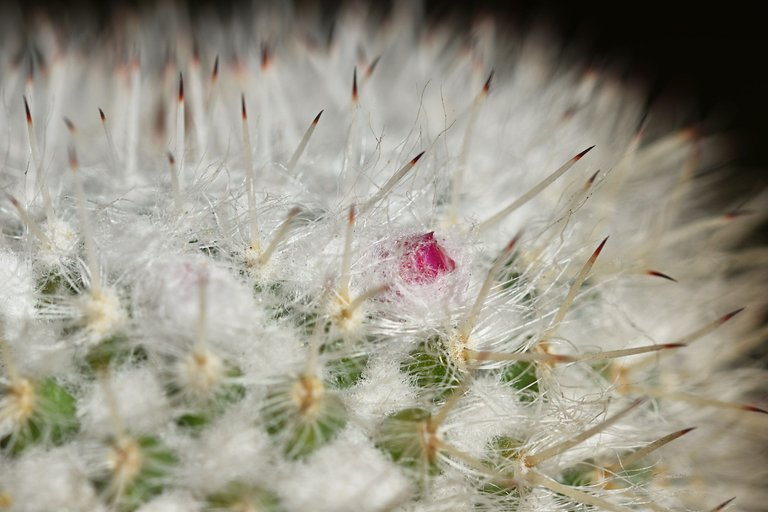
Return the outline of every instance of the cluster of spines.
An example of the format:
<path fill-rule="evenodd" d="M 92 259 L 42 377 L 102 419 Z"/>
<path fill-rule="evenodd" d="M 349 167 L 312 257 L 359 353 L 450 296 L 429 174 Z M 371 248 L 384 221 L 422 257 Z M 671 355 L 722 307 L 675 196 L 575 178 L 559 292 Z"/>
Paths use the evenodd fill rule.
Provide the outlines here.
<path fill-rule="evenodd" d="M 652 477 L 642 459 L 692 429 L 672 433 L 616 461 L 588 460 L 562 469 L 556 476 L 539 472 L 537 466 L 597 434 L 644 405 L 641 399 L 582 433 L 530 454 L 525 451 L 525 440 L 501 435 L 493 440 L 484 459 L 465 454 L 442 437 L 441 426 L 478 374 L 491 374 L 516 391 L 521 402 L 532 404 L 549 400 L 540 372 L 562 363 L 598 363 L 620 394 L 654 396 L 655 390 L 634 385 L 628 377 L 631 368 L 605 362 L 628 356 L 682 348 L 736 315 L 730 313 L 677 342 L 625 350 L 574 355 L 553 353 L 548 343 L 580 293 L 604 245 L 604 240 L 576 275 L 569 290 L 541 338 L 524 342 L 525 351 L 500 352 L 483 349 L 472 336 L 478 316 L 493 288 L 516 290 L 525 270 L 514 259 L 515 239 L 495 259 L 476 299 L 462 320 L 445 332 L 421 339 L 399 367 L 426 400 L 423 407 L 406 407 L 384 418 L 372 437 L 375 444 L 419 479 L 440 473 L 447 459 L 464 466 L 478 481 L 479 492 L 515 504 L 527 487 L 541 487 L 584 504 L 612 510 L 627 510 L 581 488 L 588 487 L 632 487 Z M 419 161 L 423 152 L 404 164 L 378 192 L 349 212 L 339 278 L 319 297 L 301 298 L 316 309 L 296 315 L 286 303 L 273 316 L 294 318 L 297 330 L 306 336 L 307 362 L 304 371 L 268 388 L 261 416 L 264 429 L 279 443 L 286 458 L 303 458 L 334 439 L 350 419 L 342 394 L 361 380 L 371 346 L 381 341 L 365 337 L 364 304 L 389 291 L 386 283 L 353 296 L 350 288 L 353 234 L 356 218 L 371 211 Z M 50 270 L 41 280 L 39 292 L 53 307 L 62 295 L 76 300 L 80 314 L 64 334 L 85 344 L 81 367 L 108 390 L 108 372 L 125 364 L 141 364 L 148 354 L 121 329 L 131 313 L 121 306 L 118 293 L 104 283 L 92 237 L 74 140 L 68 156 L 78 197 L 84 266 L 74 278 L 65 271 Z M 204 337 L 206 312 L 205 278 L 200 279 L 199 337 L 189 353 L 171 365 L 167 394 L 184 412 L 173 420 L 193 435 L 249 392 L 239 381 L 242 371 L 207 348 Z M 12 358 L 6 349 L 5 363 L 11 384 L 4 395 L 3 410 L 20 427 L 2 441 L 11 454 L 18 457 L 30 444 L 61 444 L 75 438 L 78 429 L 73 395 L 52 377 L 36 383 L 11 373 Z M 113 402 L 114 433 L 109 445 L 109 475 L 93 482 L 122 508 L 133 508 L 163 490 L 164 480 L 178 460 L 156 437 L 131 436 L 122 426 Z M 258 224 L 250 135 L 248 131 L 246 97 L 241 96 L 243 155 L 250 241 L 238 263 L 243 275 L 255 279 L 254 292 L 284 298 L 280 282 L 265 269 L 302 209 L 291 208 L 270 242 L 263 249 Z M 184 169 L 185 103 L 183 76 L 179 75 L 176 150 L 168 159 L 176 215 L 183 215 L 184 205 L 177 173 Z M 236 507 L 244 501 L 275 509 L 279 504 L 269 491 L 233 481 L 229 487 L 207 498 L 212 506 Z M 582 151 L 476 228 L 481 232 L 490 229 L 566 173 L 592 148 Z M 456 224 L 462 177 L 473 126 L 480 106 L 490 90 L 491 73 L 472 106 L 458 171 L 453 175 L 452 194 L 446 224 Z M 10 198 L 24 226 L 44 245 L 55 251 L 50 238 L 16 198 Z M 321 118 L 317 113 L 285 167 L 292 169 L 296 165 Z M 40 160 L 29 108 L 24 99 L 32 160 Z M 693 397 L 676 397 L 708 405 L 753 411 L 757 408 Z M 114 166 L 118 160 L 104 110 L 98 109 Z M 45 183 L 40 180 L 50 225 L 55 218 Z M 356 68 L 353 75 L 352 104 L 358 104 L 359 87 Z M 647 269 L 647 275 L 674 280 L 663 272 Z M 71 120 L 64 120 L 70 136 L 77 130 Z M 267 49 L 262 54 L 262 68 L 270 65 Z M 374 59 L 364 77 L 369 78 L 377 63 Z M 218 70 L 217 58 L 212 77 L 215 82 Z"/>
<path fill-rule="evenodd" d="M 542 338 L 522 352 L 502 353 L 477 349 L 471 333 L 492 287 L 515 288 L 523 270 L 515 265 L 516 237 L 496 258 L 471 309 L 454 329 L 422 340 L 401 363 L 401 370 L 434 406 L 404 408 L 385 418 L 374 436 L 374 442 L 396 462 L 420 478 L 439 473 L 446 459 L 453 459 L 480 476 L 479 491 L 513 503 L 527 487 L 543 487 L 582 503 L 615 510 L 626 509 L 579 489 L 586 486 L 625 487 L 650 475 L 623 462 L 621 468 L 588 460 L 563 470 L 556 480 L 539 472 L 535 466 L 602 431 L 643 402 L 639 401 L 584 433 L 535 454 L 524 454 L 525 441 L 504 436 L 493 439 L 486 458 L 478 459 L 456 449 L 441 437 L 441 425 L 478 372 L 491 372 L 517 392 L 522 403 L 548 399 L 538 375 L 541 366 L 582 361 L 602 362 L 626 356 L 684 347 L 684 342 L 578 355 L 552 354 L 547 344 L 580 291 L 604 245 L 605 239 L 583 266 Z M 363 304 L 388 290 L 380 285 L 353 298 L 349 287 L 356 213 L 354 206 L 349 213 L 338 285 L 328 284 L 324 296 L 309 303 L 319 303 L 317 310 L 295 317 L 299 329 L 309 336 L 306 371 L 270 388 L 262 412 L 265 430 L 279 442 L 288 458 L 303 458 L 335 438 L 349 420 L 341 393 L 359 381 L 367 361 L 362 325 L 367 321 L 360 309 Z M 86 261 L 84 273 L 73 278 L 53 270 L 42 276 L 39 288 L 45 302 L 63 293 L 79 301 L 82 315 L 68 331 L 87 330 L 90 341 L 83 361 L 84 371 L 103 375 L 114 365 L 139 364 L 146 356 L 141 345 L 128 344 L 125 333 L 112 334 L 126 314 L 102 286 L 97 256 L 89 232 L 84 193 L 76 178 Z M 198 340 L 192 350 L 177 362 L 166 391 L 186 411 L 175 418 L 176 425 L 195 433 L 231 404 L 241 400 L 246 390 L 241 385 L 224 383 L 237 378 L 239 371 L 208 350 L 205 343 L 206 288 L 204 275 L 200 280 Z M 52 378 L 35 384 L 14 375 L 5 399 L 4 414 L 14 414 L 19 428 L 2 441 L 15 457 L 32 443 L 60 444 L 73 438 L 77 431 L 74 398 Z M 111 473 L 93 482 L 123 508 L 134 508 L 163 489 L 162 481 L 178 459 L 154 437 L 135 437 L 125 433 L 114 410 L 115 431 L 107 454 Z M 242 263 L 247 276 L 265 265 L 301 210 L 292 208 L 265 251 L 260 248 L 252 175 L 246 164 L 246 180 L 249 202 L 251 240 Z M 267 491 L 232 482 L 231 488 L 209 497 L 211 504 L 237 503 L 242 499 L 257 500 L 274 507 L 277 501 Z M 587 153 L 586 149 L 480 227 L 484 229 L 550 184 Z M 422 152 L 401 168 L 383 188 L 359 209 L 367 213 L 418 161 Z M 626 457 L 634 462 L 691 429 L 669 435 Z M 257 294 L 280 294 L 281 283 L 261 274 L 254 289 Z M 732 317 L 736 311 L 683 339 L 691 342 Z M 31 231 L 41 231 L 18 202 L 13 200 L 21 219 Z M 242 104 L 244 148 L 251 153 L 244 96 Z M 319 119 L 318 114 L 291 160 L 298 158 Z M 70 167 L 77 176 L 77 157 L 73 146 L 70 151 Z M 671 279 L 661 272 L 649 270 L 647 274 Z M 503 362 L 485 370 L 483 364 Z M 183 103 L 183 86 L 181 80 L 179 98 Z M 7 353 L 6 368 L 13 368 Z M 288 313 L 277 311 L 276 319 Z M 631 392 L 631 383 L 621 386 Z"/>

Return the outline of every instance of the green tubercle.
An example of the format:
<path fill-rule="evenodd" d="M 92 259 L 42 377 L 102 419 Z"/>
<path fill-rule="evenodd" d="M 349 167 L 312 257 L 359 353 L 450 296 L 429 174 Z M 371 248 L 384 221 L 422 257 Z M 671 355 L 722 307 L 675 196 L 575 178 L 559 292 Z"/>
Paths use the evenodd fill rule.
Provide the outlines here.
<path fill-rule="evenodd" d="M 326 363 L 328 375 L 328 379 L 335 389 L 347 389 L 358 383 L 361 379 L 369 358 L 367 354 L 359 354 L 348 356 L 332 359 Z"/>
<path fill-rule="evenodd" d="M 507 383 L 519 392 L 520 400 L 529 402 L 534 400 L 539 394 L 538 378 L 536 374 L 536 367 L 533 362 L 519 361 L 506 366 L 501 373 L 501 378 L 502 382 Z"/>
<path fill-rule="evenodd" d="M 347 411 L 339 397 L 327 390 L 323 382 L 318 378 L 304 375 L 275 388 L 267 397 L 267 404 L 262 411 L 267 431 L 272 436 L 283 441 L 283 451 L 289 458 L 296 459 L 304 457 L 331 441 L 347 424 Z"/>
<path fill-rule="evenodd" d="M 401 370 L 411 378 L 413 383 L 419 388 L 432 395 L 434 401 L 441 401 L 460 385 L 459 371 L 451 362 L 450 358 L 440 337 L 435 336 L 430 338 L 409 354 L 406 360 L 401 363 Z"/>
<path fill-rule="evenodd" d="M 209 399 L 193 404 L 191 412 L 186 412 L 175 419 L 177 425 L 192 432 L 198 432 L 217 418 L 223 415 L 231 405 L 235 404 L 242 400 L 246 393 L 245 387 L 238 383 L 226 382 L 221 384 Z M 226 379 L 235 379 L 241 376 L 242 372 L 236 368 L 229 368 L 225 374 Z M 180 391 L 177 387 L 173 386 L 169 390 L 169 396 L 178 395 Z"/>
<path fill-rule="evenodd" d="M 32 409 L 25 414 L 25 420 L 16 431 L 11 433 L 0 439 L 0 448 L 10 450 L 11 455 L 16 456 L 32 445 L 45 444 L 59 445 L 69 440 L 78 432 L 79 428 L 75 398 L 62 386 L 54 379 L 49 377 L 37 383 L 33 383 L 25 379 L 20 379 L 19 385 L 30 386 L 25 391 L 29 396 L 24 400 Z M 10 391 L 16 395 L 18 391 Z"/>
<path fill-rule="evenodd" d="M 146 360 L 148 356 L 144 348 L 129 343 L 129 339 L 124 335 L 120 334 L 116 334 L 103 340 L 91 348 L 87 353 L 85 357 L 85 364 L 90 372 L 95 372 L 104 368 L 122 366 L 128 364 L 138 364 Z"/>
<path fill-rule="evenodd" d="M 113 441 L 106 460 L 112 474 L 107 478 L 97 479 L 94 483 L 96 488 L 111 496 L 120 512 L 129 512 L 135 510 L 155 496 L 163 492 L 173 467 L 178 463 L 178 458 L 160 439 L 150 436 L 139 437 L 123 436 Z"/>
<path fill-rule="evenodd" d="M 408 469 L 414 470 L 426 475 L 438 475 L 441 471 L 437 458 L 439 446 L 438 441 L 431 422 L 431 415 L 427 410 L 419 408 L 410 408 L 402 410 L 387 417 L 378 430 L 375 440 L 378 447 L 389 455 L 394 462 Z"/>
<path fill-rule="evenodd" d="M 283 510 L 277 496 L 271 492 L 259 486 L 251 485 L 240 482 L 232 482 L 219 492 L 209 495 L 206 500 L 207 504 L 206 510 L 228 511 L 237 512 L 243 511 L 266 512 L 280 512 Z"/>

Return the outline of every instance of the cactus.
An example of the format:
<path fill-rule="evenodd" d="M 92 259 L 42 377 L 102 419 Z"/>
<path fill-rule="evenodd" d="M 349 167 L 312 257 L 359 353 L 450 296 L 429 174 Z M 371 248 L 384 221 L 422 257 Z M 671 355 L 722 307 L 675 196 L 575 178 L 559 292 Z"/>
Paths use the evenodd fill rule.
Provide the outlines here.
<path fill-rule="evenodd" d="M 766 469 L 758 456 L 768 448 L 765 371 L 751 355 L 764 341 L 765 248 L 746 243 L 764 218 L 759 190 L 729 209 L 716 196 L 731 171 L 722 167 L 724 138 L 674 125 L 662 111 L 646 112 L 643 95 L 604 71 L 555 59 L 552 44 L 534 34 L 501 33 L 491 20 L 478 20 L 468 32 L 448 23 L 426 24 L 413 4 L 401 2 L 382 18 L 353 6 L 340 11 L 333 23 L 281 6 L 257 4 L 238 19 L 190 18 L 178 7 L 149 8 L 110 21 L 108 31 L 41 17 L 25 29 L 9 32 L 35 49 L 15 60 L 13 36 L 0 52 L 3 152 L 0 257 L 3 386 L 0 397 L 0 509 L 20 511 L 479 511 L 714 511 L 733 506 L 759 511 L 766 501 Z"/>

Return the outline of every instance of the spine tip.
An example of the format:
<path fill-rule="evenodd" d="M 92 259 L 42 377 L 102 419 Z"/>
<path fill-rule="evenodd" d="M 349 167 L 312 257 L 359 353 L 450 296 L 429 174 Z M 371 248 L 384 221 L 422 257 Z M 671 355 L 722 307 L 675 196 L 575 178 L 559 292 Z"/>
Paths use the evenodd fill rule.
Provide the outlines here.
<path fill-rule="evenodd" d="M 574 161 L 578 161 L 595 147 L 595 145 L 593 145 L 586 149 L 581 152 L 574 157 L 573 158 Z"/>

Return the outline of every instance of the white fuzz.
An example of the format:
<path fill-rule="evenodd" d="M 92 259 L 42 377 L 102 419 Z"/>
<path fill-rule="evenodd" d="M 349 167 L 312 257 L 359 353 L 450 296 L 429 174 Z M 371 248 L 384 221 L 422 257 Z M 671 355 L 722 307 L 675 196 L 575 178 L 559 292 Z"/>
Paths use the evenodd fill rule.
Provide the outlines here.
<path fill-rule="evenodd" d="M 494 437 L 513 432 L 511 425 L 515 425 L 520 428 L 524 413 L 516 404 L 515 393 L 505 386 L 501 386 L 496 382 L 489 379 L 478 379 L 473 384 L 471 389 L 465 397 L 465 402 L 458 407 L 446 421 L 445 434 L 457 448 L 478 458 L 482 458 L 487 447 Z"/>
<path fill-rule="evenodd" d="M 46 221 L 42 227 L 45 234 L 51 242 L 50 246 L 42 245 L 37 255 L 44 268 L 53 268 L 66 262 L 75 250 L 78 240 L 76 232 L 71 225 L 61 219 L 55 218 L 50 222 Z"/>
<path fill-rule="evenodd" d="M 178 491 L 180 492 L 170 492 L 153 499 L 139 508 L 137 512 L 196 512 L 204 509 L 201 503 L 195 499 L 191 493 Z"/>
<path fill-rule="evenodd" d="M 361 436 L 344 435 L 335 442 L 319 450 L 305 461 L 290 468 L 277 485 L 287 507 L 291 510 L 314 510 L 318 512 L 351 512 L 355 511 L 372 512 L 392 508 L 407 500 L 413 491 L 407 479 L 388 463 L 383 455 L 369 446 Z"/>
<path fill-rule="evenodd" d="M 64 512 L 73 512 L 85 510 L 97 512 L 108 510 L 99 500 L 87 477 L 87 468 L 72 447 L 61 447 L 49 451 L 33 450 L 23 458 L 0 469 L 3 486 L 3 490 L 10 493 L 10 506 L 6 509 L 15 512 L 44 512 L 52 510 L 60 510 Z M 41 482 L 44 482 L 45 491 L 41 492 Z"/>
<path fill-rule="evenodd" d="M 125 369 L 110 376 L 110 385 L 119 416 L 129 430 L 138 433 L 154 432 L 167 421 L 170 413 L 168 400 L 154 373 L 148 368 Z M 113 434 L 113 421 L 110 402 L 111 398 L 102 386 L 93 386 L 90 393 L 82 398 L 78 407 L 81 415 L 83 429 L 97 437 L 107 437 Z"/>
<path fill-rule="evenodd" d="M 196 339 L 199 311 L 199 287 L 202 279 L 207 283 L 206 331 L 202 334 L 211 343 L 233 349 L 242 349 L 245 338 L 251 327 L 260 317 L 249 289 L 227 270 L 211 264 L 201 257 L 176 257 L 156 261 L 140 276 L 134 301 L 139 327 L 152 337 L 160 336 L 168 340 L 157 340 L 162 345 L 155 347 L 159 350 L 169 342 L 189 342 Z"/>
<path fill-rule="evenodd" d="M 58 335 L 57 330 L 48 325 L 30 322 L 25 324 L 19 335 L 14 337 L 10 336 L 6 325 L 7 342 L 13 355 L 13 361 L 21 375 L 32 375 L 39 377 L 63 375 L 73 370 L 76 364 L 72 354 L 77 350 L 73 346 L 57 343 Z M 27 341 L 31 339 L 35 340 L 34 344 Z"/>
<path fill-rule="evenodd" d="M 382 418 L 397 411 L 404 406 L 416 403 L 417 392 L 411 387 L 399 369 L 399 362 L 390 357 L 383 356 L 370 359 L 360 382 L 349 396 L 349 404 L 352 411 L 361 421 L 373 426 Z"/>
<path fill-rule="evenodd" d="M 4 336 L 11 338 L 17 336 L 27 320 L 34 314 L 35 298 L 35 277 L 29 261 L 22 259 L 16 254 L 0 250 L 0 293 L 0 320 L 4 325 L 6 332 Z"/>
<path fill-rule="evenodd" d="M 179 447 L 182 454 L 181 467 L 179 471 L 179 480 L 182 485 L 198 493 L 210 494 L 225 488 L 230 482 L 269 483 L 273 477 L 268 470 L 267 464 L 269 441 L 265 433 L 253 425 L 253 414 L 243 414 L 239 412 L 224 417 L 196 439 L 183 439 Z"/>
<path fill-rule="evenodd" d="M 287 2 L 257 2 L 225 20 L 165 3 L 95 23 L 0 16 L 0 355 L 0 510 L 344 512 L 426 511 L 670 511 L 763 510 L 768 497 L 761 455 L 768 446 L 764 349 L 768 250 L 755 237 L 766 221 L 765 192 L 730 200 L 722 193 L 734 179 L 723 136 L 677 124 L 664 112 L 647 106 L 644 92 L 607 71 L 566 58 L 551 39 L 533 30 L 514 31 L 483 18 L 462 27 L 425 18 L 417 2 L 395 1 L 385 15 L 353 3 L 326 20 Z"/>

